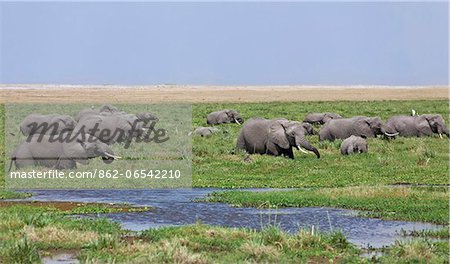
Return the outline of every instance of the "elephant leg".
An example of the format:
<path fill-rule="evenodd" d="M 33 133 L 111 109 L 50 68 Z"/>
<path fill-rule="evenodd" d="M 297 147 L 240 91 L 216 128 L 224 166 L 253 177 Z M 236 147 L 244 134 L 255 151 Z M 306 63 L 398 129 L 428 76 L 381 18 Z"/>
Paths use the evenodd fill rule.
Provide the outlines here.
<path fill-rule="evenodd" d="M 354 145 L 349 145 L 346 152 L 348 153 L 346 154 L 353 154 L 355 149 L 353 146 Z"/>
<path fill-rule="evenodd" d="M 239 149 L 246 149 L 246 147 L 244 146 L 246 146 L 244 137 L 242 133 L 239 136 L 239 137 L 236 144 L 236 148 Z"/>
<path fill-rule="evenodd" d="M 286 150 L 286 154 L 288 158 L 293 159 L 294 159 L 293 149 L 291 148 L 290 148 Z"/>
<path fill-rule="evenodd" d="M 12 158 L 14 161 L 15 165 L 17 169 L 28 167 L 31 167 L 37 165 L 30 151 L 26 148 L 22 148 L 14 154 Z"/>
<path fill-rule="evenodd" d="M 278 156 L 282 154 L 277 148 L 275 144 L 268 142 L 266 146 L 266 154 L 271 155 Z"/>

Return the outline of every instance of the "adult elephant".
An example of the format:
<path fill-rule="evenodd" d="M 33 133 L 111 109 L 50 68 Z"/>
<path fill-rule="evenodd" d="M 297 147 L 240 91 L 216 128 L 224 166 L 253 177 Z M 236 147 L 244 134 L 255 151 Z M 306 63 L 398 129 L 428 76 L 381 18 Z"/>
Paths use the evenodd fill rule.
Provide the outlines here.
<path fill-rule="evenodd" d="M 129 114 L 114 114 L 105 116 L 97 115 L 84 118 L 79 122 L 74 131 L 78 133 L 87 133 L 92 135 L 96 137 L 103 142 L 110 145 L 116 143 L 124 142 L 132 137 L 138 136 L 145 132 L 143 124 L 135 115 Z"/>
<path fill-rule="evenodd" d="M 123 112 L 122 112 L 116 107 L 112 105 L 107 104 L 97 108 L 93 107 L 84 109 L 79 112 L 75 117 L 75 121 L 79 122 L 79 121 L 83 119 L 91 116 L 102 115 L 109 115 L 117 113 L 125 113 Z"/>
<path fill-rule="evenodd" d="M 242 149 L 251 154 L 257 153 L 278 156 L 283 155 L 293 159 L 294 157 L 292 148 L 294 147 L 305 153 L 307 153 L 304 149 L 311 151 L 320 159 L 319 151 L 306 140 L 305 136 L 306 132 L 304 127 L 301 123 L 290 121 L 286 119 L 277 119 L 269 120 L 260 118 L 249 119 L 243 126 L 238 137 L 236 148 Z"/>
<path fill-rule="evenodd" d="M 412 116 L 400 115 L 394 116 L 388 119 L 386 123 L 386 126 L 395 131 L 401 136 L 408 137 L 418 137 L 431 136 L 434 134 L 438 134 L 441 138 L 443 133 L 449 138 L 449 129 L 445 124 L 444 120 L 440 114 L 423 114 L 425 115 Z"/>
<path fill-rule="evenodd" d="M 207 124 L 211 124 L 213 125 L 217 124 L 234 123 L 240 124 L 244 122 L 244 121 L 240 114 L 235 110 L 227 109 L 223 109 L 225 110 L 222 110 L 210 113 L 207 117 Z"/>
<path fill-rule="evenodd" d="M 70 130 L 74 129 L 77 124 L 73 118 L 67 115 L 55 114 L 44 115 L 40 114 L 30 114 L 21 122 L 20 127 L 21 132 L 26 136 L 37 134 L 57 135 L 58 134 L 65 130 Z"/>
<path fill-rule="evenodd" d="M 342 117 L 341 115 L 334 113 L 326 112 L 324 113 L 311 113 L 307 114 L 303 121 L 311 124 L 323 124 L 333 119 L 341 119 Z"/>
<path fill-rule="evenodd" d="M 340 151 L 342 155 L 347 155 L 355 153 L 364 153 L 368 151 L 368 145 L 366 139 L 365 139 L 361 137 L 352 135 L 346 139 L 341 143 Z"/>
<path fill-rule="evenodd" d="M 373 138 L 379 135 L 385 134 L 389 136 L 394 136 L 398 134 L 392 132 L 383 123 L 379 117 L 375 117 L 355 116 L 357 117 L 338 119 L 329 120 L 319 132 L 319 137 L 320 141 L 328 140 L 333 141 L 336 139 L 345 139 L 353 135 L 358 136 L 365 138 Z"/>
<path fill-rule="evenodd" d="M 93 136 L 79 135 L 75 138 L 71 139 L 66 137 L 54 138 L 54 136 L 36 134 L 20 144 L 11 155 L 10 171 L 13 161 L 17 169 L 32 166 L 43 166 L 48 168 L 63 169 L 73 169 L 77 167 L 77 163 L 84 164 L 88 164 L 89 160 L 96 157 L 102 157 L 103 161 L 108 164 L 121 157 L 116 156 L 110 147 Z"/>

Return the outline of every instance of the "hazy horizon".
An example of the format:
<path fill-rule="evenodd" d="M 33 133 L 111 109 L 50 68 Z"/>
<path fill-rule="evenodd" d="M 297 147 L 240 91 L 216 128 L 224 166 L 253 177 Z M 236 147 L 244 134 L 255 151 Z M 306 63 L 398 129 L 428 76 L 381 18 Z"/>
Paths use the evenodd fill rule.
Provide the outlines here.
<path fill-rule="evenodd" d="M 267 86 L 271 85 L 334 86 L 445 86 L 449 85 L 448 46 L 448 2 L 440 2 L 215 2 L 160 3 L 156 2 L 66 2 L 0 2 L 0 83 L 6 84 L 81 85 L 168 85 Z"/>

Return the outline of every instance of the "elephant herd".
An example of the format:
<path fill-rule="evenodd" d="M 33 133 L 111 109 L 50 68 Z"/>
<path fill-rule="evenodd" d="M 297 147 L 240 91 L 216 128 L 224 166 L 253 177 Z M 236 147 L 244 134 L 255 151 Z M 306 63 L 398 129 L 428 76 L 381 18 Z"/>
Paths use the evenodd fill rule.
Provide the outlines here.
<path fill-rule="evenodd" d="M 369 147 L 365 138 L 373 138 L 380 135 L 385 138 L 394 138 L 398 136 L 409 137 L 422 137 L 437 134 L 442 138 L 442 134 L 449 136 L 449 131 L 442 116 L 438 114 L 410 115 L 399 115 L 391 117 L 385 123 L 378 117 L 357 116 L 346 118 L 334 113 L 309 113 L 302 122 L 279 118 L 275 119 L 251 118 L 245 122 L 237 110 L 226 109 L 208 114 L 205 123 L 212 125 L 231 123 L 242 125 L 236 144 L 236 148 L 243 150 L 250 154 L 264 154 L 294 158 L 293 147 L 305 153 L 312 152 L 320 159 L 319 150 L 307 141 L 306 135 L 318 135 L 320 141 L 342 139 L 340 150 L 342 155 L 367 152 Z M 67 115 L 53 114 L 49 115 L 31 114 L 24 118 L 20 125 L 20 130 L 27 138 L 13 152 L 11 156 L 10 170 L 13 162 L 17 168 L 37 165 L 58 169 L 71 169 L 76 168 L 76 163 L 87 164 L 89 159 L 100 157 L 108 164 L 119 158 L 111 148 L 112 144 L 125 142 L 152 129 L 155 123 L 159 120 L 153 113 L 147 112 L 132 114 L 122 111 L 111 105 L 105 105 L 98 108 L 83 109 L 73 118 Z M 199 127 L 192 133 L 202 136 L 210 136 L 220 130 L 216 127 Z M 314 130 L 313 125 L 323 125 L 318 133 Z"/>
<path fill-rule="evenodd" d="M 320 152 L 306 140 L 306 135 L 319 135 L 319 141 L 333 141 L 337 139 L 342 139 L 340 150 L 342 155 L 368 152 L 367 138 L 374 138 L 380 135 L 388 140 L 398 136 L 405 137 L 422 137 L 437 134 L 442 138 L 442 134 L 449 136 L 449 131 L 442 116 L 438 114 L 431 114 L 417 115 L 414 110 L 412 116 L 402 115 L 391 116 L 385 123 L 378 117 L 357 116 L 345 118 L 335 113 L 308 113 L 302 122 L 289 120 L 282 118 L 273 119 L 251 118 L 243 124 L 237 139 L 236 148 L 243 150 L 250 154 L 264 154 L 278 156 L 284 156 L 293 159 L 293 147 L 305 153 L 312 152 L 320 159 Z M 243 119 L 237 111 L 228 109 L 214 112 L 207 116 L 207 124 L 242 123 Z M 213 127 L 199 127 L 193 133 L 203 136 L 209 136 L 219 130 Z M 311 125 L 323 125 L 317 134 Z"/>
<path fill-rule="evenodd" d="M 90 158 L 101 157 L 106 165 L 119 158 L 110 147 L 113 143 L 120 143 L 140 135 L 149 129 L 158 119 L 154 114 L 147 112 L 132 114 L 122 111 L 111 105 L 105 105 L 99 108 L 90 108 L 82 110 L 73 118 L 67 115 L 55 114 L 46 115 L 38 114 L 31 114 L 24 118 L 20 125 L 20 130 L 27 138 L 12 152 L 10 170 L 13 162 L 18 169 L 30 166 L 41 166 L 58 169 L 75 169 L 77 163 L 86 164 Z"/>

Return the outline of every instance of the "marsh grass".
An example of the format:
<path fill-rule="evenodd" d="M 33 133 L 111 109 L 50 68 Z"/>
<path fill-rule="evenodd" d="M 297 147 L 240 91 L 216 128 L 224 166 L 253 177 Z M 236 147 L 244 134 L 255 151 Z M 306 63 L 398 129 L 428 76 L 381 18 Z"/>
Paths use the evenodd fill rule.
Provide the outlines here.
<path fill-rule="evenodd" d="M 38 251 L 36 246 L 30 242 L 26 235 L 24 238 L 19 240 L 6 250 L 6 260 L 10 263 L 32 264 L 33 263 L 41 263 L 41 258 Z"/>
<path fill-rule="evenodd" d="M 17 192 L 6 190 L 4 190 L 0 189 L 0 200 L 7 199 L 21 199 L 31 197 L 31 194 L 22 192 Z M 4 188 L 2 187 L 0 187 L 0 188 Z"/>
<path fill-rule="evenodd" d="M 235 206 L 252 207 L 302 207 L 321 206 L 362 210 L 359 215 L 363 216 L 412 221 L 421 221 L 442 224 L 448 224 L 449 217 L 448 188 L 444 187 L 440 188 L 404 187 L 372 186 L 359 186 L 357 187 L 329 188 L 320 188 L 300 189 L 288 191 L 274 191 L 260 192 L 238 191 L 216 192 L 209 196 L 207 201 L 228 203 Z"/>
<path fill-rule="evenodd" d="M 405 236 L 417 237 L 428 238 L 440 238 L 444 239 L 446 238 L 450 238 L 450 227 L 448 226 L 435 230 L 414 230 L 410 231 L 400 230 L 400 235 Z"/>
<path fill-rule="evenodd" d="M 449 254 L 448 250 L 449 242 L 434 242 L 428 239 L 418 238 L 420 239 L 416 239 L 407 241 L 398 241 L 392 246 L 385 250 L 385 255 L 378 260 L 382 263 L 449 263 Z"/>
<path fill-rule="evenodd" d="M 54 208 L 47 208 L 27 206 L 0 207 L 0 248 L 5 249 L 0 252 L 0 263 L 33 263 L 38 262 L 34 252 L 46 249 L 80 249 L 87 244 L 92 242 L 103 236 L 117 236 L 124 232 L 118 224 L 105 219 L 91 220 L 93 219 L 72 219 L 65 217 L 68 213 L 60 211 Z M 26 259 L 32 259 L 32 262 L 26 262 Z"/>
<path fill-rule="evenodd" d="M 306 262 L 317 257 L 322 257 L 326 260 L 331 261 L 343 257 L 355 260 L 362 259 L 358 256 L 359 250 L 349 243 L 344 244 L 337 238 L 335 233 L 320 233 L 313 234 L 304 232 L 300 232 L 294 235 L 288 234 L 277 227 L 271 226 L 258 231 L 240 228 L 232 228 L 214 227 L 198 223 L 194 225 L 181 227 L 170 227 L 145 230 L 138 236 L 139 240 L 132 244 L 126 243 L 121 243 L 113 250 L 105 248 L 99 249 L 90 248 L 82 252 L 80 259 L 101 262 L 111 258 L 118 262 L 127 262 L 132 261 L 136 263 L 156 262 L 175 263 L 246 263 L 250 262 L 257 263 L 291 263 Z M 305 240 L 311 241 L 305 246 Z"/>

